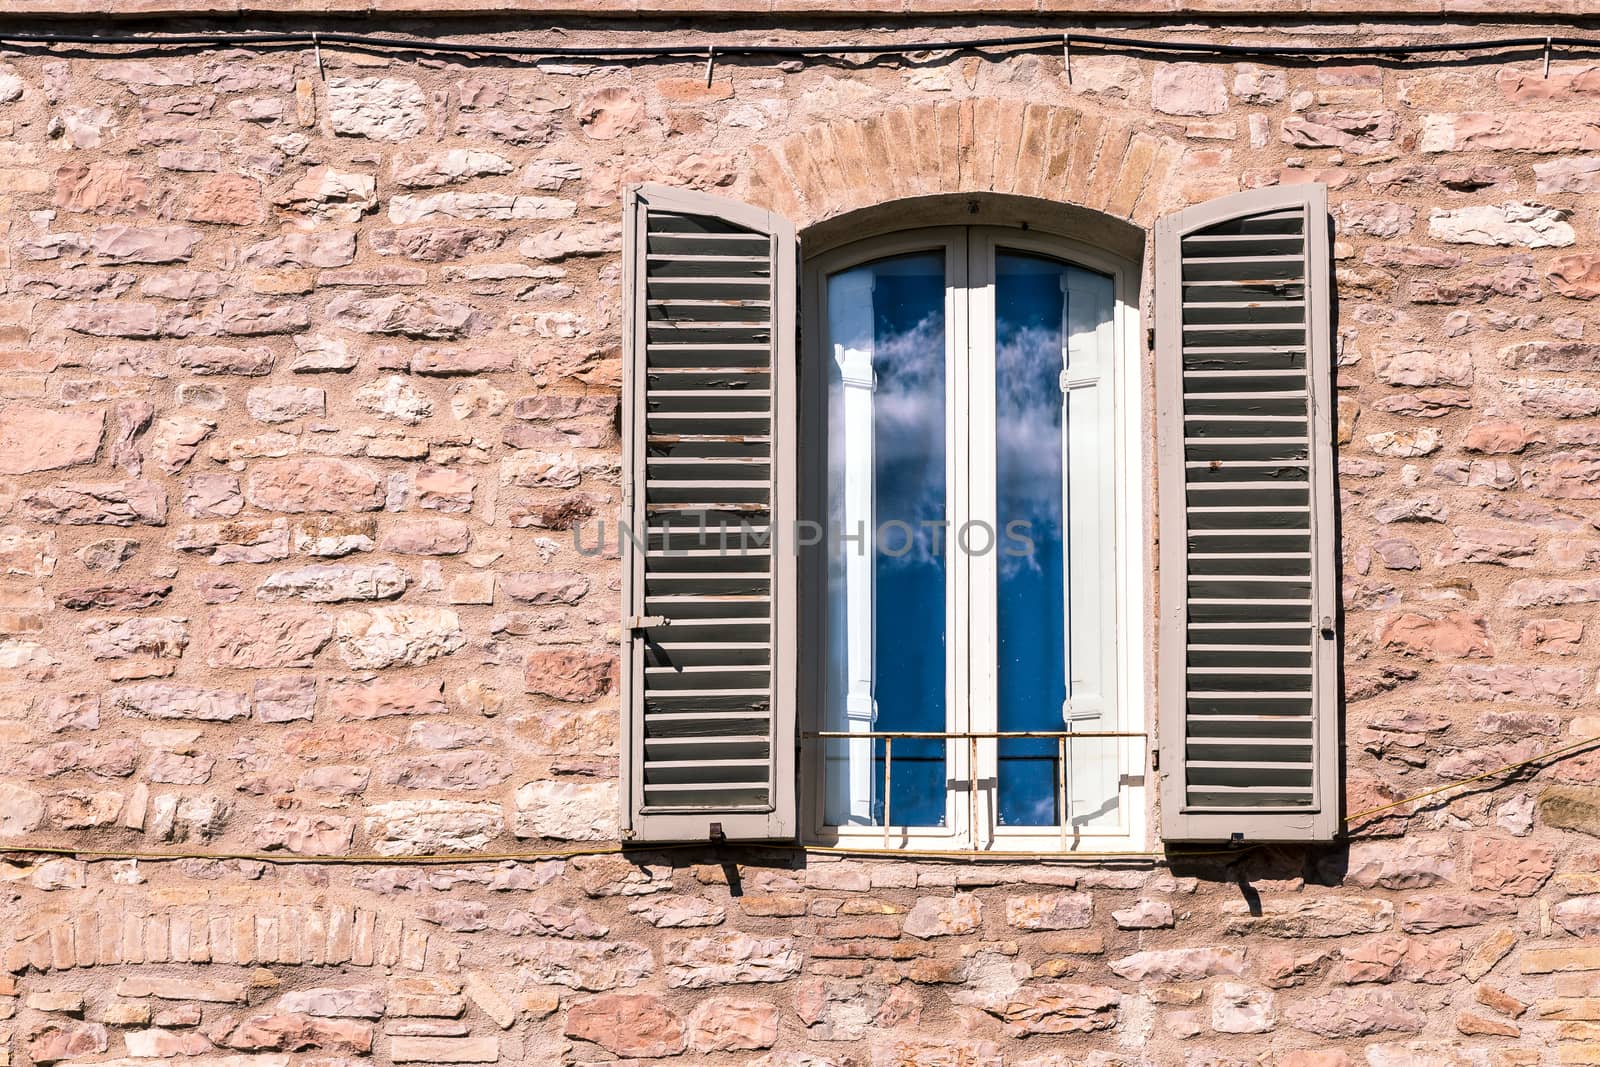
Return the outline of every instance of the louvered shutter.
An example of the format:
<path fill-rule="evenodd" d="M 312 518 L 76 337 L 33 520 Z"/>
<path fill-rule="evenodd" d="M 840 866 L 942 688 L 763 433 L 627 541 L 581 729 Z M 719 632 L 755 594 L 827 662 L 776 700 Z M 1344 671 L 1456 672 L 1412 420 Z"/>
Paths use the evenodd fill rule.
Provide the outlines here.
<path fill-rule="evenodd" d="M 718 197 L 652 185 L 629 188 L 625 206 L 625 509 L 632 532 L 622 538 L 624 579 L 623 825 L 625 838 L 642 841 L 788 839 L 795 835 L 794 730 L 797 609 L 794 554 L 787 536 L 795 518 L 795 240 L 792 225 L 769 212 Z"/>
<path fill-rule="evenodd" d="M 1169 840 L 1325 840 L 1335 836 L 1339 812 L 1335 626 L 1337 602 L 1326 187 L 1310 184 L 1266 189 L 1213 200 L 1159 221 L 1156 232 L 1157 370 L 1160 507 L 1159 743 L 1163 837 Z"/>

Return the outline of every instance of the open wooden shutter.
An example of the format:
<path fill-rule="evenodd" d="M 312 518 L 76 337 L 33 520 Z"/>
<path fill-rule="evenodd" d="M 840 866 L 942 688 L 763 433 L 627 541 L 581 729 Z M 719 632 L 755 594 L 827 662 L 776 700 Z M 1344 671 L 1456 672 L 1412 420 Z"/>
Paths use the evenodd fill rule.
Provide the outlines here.
<path fill-rule="evenodd" d="M 631 534 L 622 538 L 624 585 L 623 831 L 629 841 L 783 840 L 796 835 L 794 755 L 797 599 L 791 528 L 796 517 L 795 434 L 795 236 L 789 222 L 755 207 L 696 192 L 646 185 L 628 189 L 625 204 L 624 494 Z"/>
<path fill-rule="evenodd" d="M 1212 201 L 1158 221 L 1155 242 L 1160 519 L 1159 743 L 1163 837 L 1168 840 L 1327 840 L 1338 828 L 1337 597 L 1330 349 L 1328 224 L 1325 186 L 1309 184 L 1261 189 Z"/>

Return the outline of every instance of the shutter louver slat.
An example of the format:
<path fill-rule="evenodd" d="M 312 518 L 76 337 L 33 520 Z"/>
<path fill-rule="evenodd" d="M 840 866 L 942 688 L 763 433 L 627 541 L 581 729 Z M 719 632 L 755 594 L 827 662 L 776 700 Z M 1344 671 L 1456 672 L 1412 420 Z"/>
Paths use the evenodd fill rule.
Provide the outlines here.
<path fill-rule="evenodd" d="M 623 636 L 627 706 L 624 710 L 625 834 L 635 841 L 706 840 L 717 826 L 728 839 L 769 840 L 794 836 L 794 582 L 792 557 L 774 548 L 772 531 L 793 516 L 793 320 L 795 243 L 791 226 L 765 211 L 703 194 L 643 185 L 628 192 L 626 238 L 628 312 L 626 484 L 633 538 L 624 538 L 624 615 L 639 624 Z"/>
<path fill-rule="evenodd" d="M 1334 616 L 1331 437 L 1329 392 L 1326 191 L 1320 185 L 1261 190 L 1205 204 L 1160 221 L 1157 228 L 1158 390 L 1161 443 L 1161 666 L 1162 824 L 1168 840 L 1310 840 L 1330 838 L 1338 824 L 1333 643 L 1322 637 L 1322 620 Z"/>

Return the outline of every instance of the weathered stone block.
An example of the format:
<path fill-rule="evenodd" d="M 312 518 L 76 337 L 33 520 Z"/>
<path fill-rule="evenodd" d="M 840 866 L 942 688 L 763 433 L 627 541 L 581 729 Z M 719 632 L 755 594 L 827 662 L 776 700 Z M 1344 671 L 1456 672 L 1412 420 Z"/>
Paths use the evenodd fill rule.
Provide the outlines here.
<path fill-rule="evenodd" d="M 583 841 L 615 840 L 618 834 L 617 813 L 619 806 L 616 783 L 612 781 L 584 782 L 540 780 L 527 783 L 516 791 L 513 832 L 517 837 Z"/>
<path fill-rule="evenodd" d="M 801 955 L 793 939 L 788 937 L 758 938 L 742 933 L 704 935 L 699 937 L 666 942 L 663 952 L 667 985 L 671 988 L 700 989 L 715 985 L 784 982 L 800 972 Z"/>
<path fill-rule="evenodd" d="M 658 996 L 645 995 L 608 994 L 577 1002 L 568 1011 L 565 1029 L 566 1036 L 592 1042 L 618 1055 L 651 1058 L 681 1054 L 688 1048 L 688 1034 L 683 1019 L 668 1009 Z"/>
<path fill-rule="evenodd" d="M 503 831 L 503 816 L 499 805 L 490 803 L 433 799 L 412 801 L 394 801 L 368 806 L 364 826 L 375 850 L 384 855 L 399 856 L 441 852 L 470 852 L 481 848 Z"/>

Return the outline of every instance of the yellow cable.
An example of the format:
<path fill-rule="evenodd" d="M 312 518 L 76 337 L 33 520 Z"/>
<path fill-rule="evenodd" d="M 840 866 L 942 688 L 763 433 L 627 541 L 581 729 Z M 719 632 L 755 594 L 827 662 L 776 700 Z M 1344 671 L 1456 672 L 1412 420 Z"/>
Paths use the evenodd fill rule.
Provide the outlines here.
<path fill-rule="evenodd" d="M 365 854 L 322 856 L 281 853 L 236 853 L 175 851 L 153 852 L 81 849 L 70 846 L 0 844 L 0 855 L 11 853 L 73 857 L 94 860 L 174 861 L 187 859 L 253 861 L 280 864 L 361 865 L 417 865 L 522 862 L 601 855 L 642 854 L 666 850 L 717 848 L 711 841 L 602 846 L 533 852 L 400 855 L 392 856 Z M 823 854 L 911 858 L 984 860 L 998 862 L 1100 860 L 1104 859 L 1157 860 L 1180 857 L 1242 854 L 1255 846 L 1209 851 L 1187 851 L 1179 853 L 1140 851 L 1015 852 L 815 846 L 776 842 L 747 844 L 750 848 Z"/>
<path fill-rule="evenodd" d="M 0 855 L 8 853 L 44 854 L 99 859 L 122 859 L 164 861 L 188 859 L 256 861 L 281 864 L 396 865 L 400 866 L 447 863 L 476 863 L 557 859 L 596 855 L 618 854 L 631 850 L 619 845 L 602 846 L 533 852 L 400 855 L 362 854 L 321 856 L 273 852 L 253 853 L 190 852 L 186 851 L 146 852 L 127 850 L 89 850 L 70 846 L 18 845 L 0 843 Z M 708 847 L 706 843 L 690 842 L 652 845 L 652 850 Z"/>
<path fill-rule="evenodd" d="M 610 845 L 530 852 L 400 855 L 365 854 L 324 856 L 277 853 L 232 853 L 185 851 L 153 852 L 83 849 L 70 846 L 0 843 L 0 854 L 50 855 L 88 859 L 162 861 L 184 860 L 238 860 L 280 864 L 365 865 L 396 866 L 519 862 L 684 849 L 715 849 L 712 842 L 647 843 L 636 846 Z M 1239 856 L 1262 846 L 1256 843 L 1234 848 L 1196 851 L 1121 851 L 1012 853 L 959 850 L 905 849 L 802 845 L 778 842 L 753 847 L 803 853 L 911 858 L 981 860 L 999 862 L 1071 862 L 1085 860 L 1149 860 L 1155 862 L 1212 856 Z M 1377 814 L 1600 743 L 1598 735 L 1404 798 L 1346 816 L 1347 827 Z"/>
<path fill-rule="evenodd" d="M 1559 756 L 1590 745 L 1600 743 L 1600 734 L 1560 748 L 1545 752 L 1532 758 L 1504 765 L 1471 777 L 1451 782 L 1433 789 L 1387 804 L 1375 807 L 1347 816 L 1344 821 L 1348 826 L 1370 816 L 1390 810 L 1510 771 L 1515 770 Z"/>

